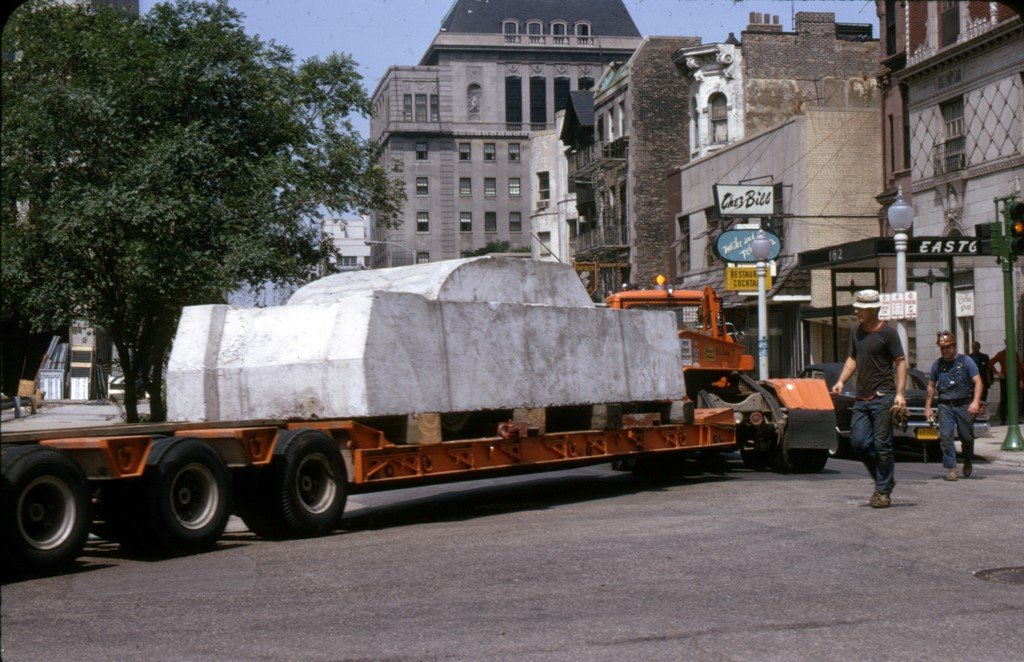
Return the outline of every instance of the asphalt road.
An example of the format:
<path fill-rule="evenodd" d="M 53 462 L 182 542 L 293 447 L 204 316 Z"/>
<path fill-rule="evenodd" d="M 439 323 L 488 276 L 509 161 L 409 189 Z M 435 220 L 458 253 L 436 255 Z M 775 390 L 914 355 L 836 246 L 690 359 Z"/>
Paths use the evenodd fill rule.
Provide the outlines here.
<path fill-rule="evenodd" d="M 876 511 L 864 505 L 872 487 L 860 464 L 840 459 L 818 476 L 789 476 L 747 472 L 735 461 L 719 473 L 697 473 L 655 484 L 603 467 L 351 497 L 344 530 L 326 538 L 268 543 L 234 527 L 214 553 L 160 561 L 123 557 L 116 547 L 95 541 L 75 573 L 3 585 L 0 644 L 3 660 L 274 659 L 727 659 L 928 659 L 1017 660 L 1024 649 L 1024 586 L 982 580 L 973 575 L 978 570 L 1024 565 L 1024 471 L 1001 464 L 979 464 L 973 479 L 944 483 L 940 464 L 899 463 L 893 508 Z"/>

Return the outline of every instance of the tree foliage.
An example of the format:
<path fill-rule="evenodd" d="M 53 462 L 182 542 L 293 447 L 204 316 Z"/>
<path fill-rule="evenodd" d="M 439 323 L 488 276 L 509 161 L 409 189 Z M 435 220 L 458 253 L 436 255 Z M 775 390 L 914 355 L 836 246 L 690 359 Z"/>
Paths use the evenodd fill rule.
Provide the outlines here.
<path fill-rule="evenodd" d="M 300 282 L 335 249 L 320 239 L 318 219 L 329 213 L 374 211 L 386 219 L 395 219 L 404 195 L 397 179 L 379 165 L 374 146 L 354 132 L 349 117 L 369 114 L 369 102 L 351 58 L 337 54 L 296 64 L 287 48 L 244 34 L 240 14 L 223 2 L 161 4 L 141 18 L 115 10 L 37 0 L 19 8 L 3 33 L 2 73 L 2 279 L 5 313 L 17 312 L 42 330 L 82 319 L 108 332 L 117 350 L 126 381 L 129 420 L 137 420 L 134 386 L 137 378 L 151 395 L 154 421 L 164 417 L 161 376 L 182 306 L 222 302 L 226 294 L 243 285 L 258 289 L 266 282 Z"/>
<path fill-rule="evenodd" d="M 482 247 L 466 254 L 469 257 L 473 257 L 486 255 L 494 253 L 528 253 L 532 250 L 528 247 L 512 247 L 507 240 L 495 240 L 489 242 Z"/>

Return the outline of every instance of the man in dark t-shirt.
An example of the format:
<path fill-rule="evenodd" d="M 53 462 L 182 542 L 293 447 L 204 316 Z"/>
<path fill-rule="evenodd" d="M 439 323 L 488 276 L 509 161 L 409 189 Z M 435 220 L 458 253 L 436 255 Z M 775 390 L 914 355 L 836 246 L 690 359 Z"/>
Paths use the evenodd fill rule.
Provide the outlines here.
<path fill-rule="evenodd" d="M 980 351 L 981 347 L 980 342 L 974 341 L 972 344 L 972 351 L 969 356 L 975 364 L 979 372 L 983 385 L 983 389 L 981 398 L 982 402 L 987 402 L 988 393 L 991 385 L 991 377 L 990 356 Z"/>
<path fill-rule="evenodd" d="M 833 385 L 833 392 L 841 394 L 844 383 L 857 371 L 856 397 L 851 420 L 851 444 L 875 481 L 875 489 L 868 504 L 875 508 L 888 508 L 891 504 L 890 494 L 895 484 L 894 470 L 892 422 L 892 406 L 906 407 L 905 388 L 908 369 L 904 349 L 896 331 L 879 319 L 880 295 L 876 290 L 861 290 L 856 293 L 853 306 L 859 323 L 851 337 L 851 348 L 838 381 Z"/>

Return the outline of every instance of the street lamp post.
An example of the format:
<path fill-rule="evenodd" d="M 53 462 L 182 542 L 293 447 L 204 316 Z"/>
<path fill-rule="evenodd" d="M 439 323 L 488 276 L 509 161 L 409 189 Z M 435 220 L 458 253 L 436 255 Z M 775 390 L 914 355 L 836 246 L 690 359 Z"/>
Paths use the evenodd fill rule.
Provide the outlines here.
<path fill-rule="evenodd" d="M 756 270 L 758 282 L 758 345 L 759 367 L 759 380 L 768 380 L 768 331 L 766 283 L 767 259 L 771 253 L 772 243 L 763 230 L 759 230 L 757 234 L 751 243 L 752 254 L 756 260 Z"/>
<path fill-rule="evenodd" d="M 417 264 L 417 253 L 415 250 L 411 249 L 400 243 L 391 241 L 381 240 L 364 240 L 364 244 L 369 246 L 372 245 L 389 245 L 398 247 L 412 254 L 412 264 Z"/>
<path fill-rule="evenodd" d="M 902 198 L 902 187 L 899 187 L 894 201 L 890 206 L 887 212 L 887 220 L 895 232 L 894 237 L 896 257 L 896 267 L 897 291 L 901 293 L 907 291 L 907 277 L 906 256 L 908 240 L 907 231 L 911 228 L 914 217 L 913 207 Z M 909 350 L 907 332 L 903 320 L 897 320 L 897 331 L 905 354 L 909 355 Z"/>

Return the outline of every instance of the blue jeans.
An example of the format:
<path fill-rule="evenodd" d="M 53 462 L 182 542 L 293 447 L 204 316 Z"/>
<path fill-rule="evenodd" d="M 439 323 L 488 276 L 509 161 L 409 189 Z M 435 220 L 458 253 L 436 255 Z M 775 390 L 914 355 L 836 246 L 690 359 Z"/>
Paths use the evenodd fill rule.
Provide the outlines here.
<path fill-rule="evenodd" d="M 892 422 L 890 409 L 893 405 L 895 394 L 888 394 L 871 400 L 857 400 L 853 407 L 851 422 L 851 444 L 858 456 L 863 462 L 876 482 L 876 491 L 881 494 L 890 494 L 895 484 L 894 469 Z"/>
<path fill-rule="evenodd" d="M 973 460 L 973 447 L 974 443 L 973 426 L 973 416 L 967 412 L 967 405 L 954 406 L 940 402 L 937 407 L 938 428 L 943 461 L 943 466 L 948 469 L 956 467 L 956 457 L 955 440 L 957 433 L 963 445 L 963 455 L 965 460 Z"/>

